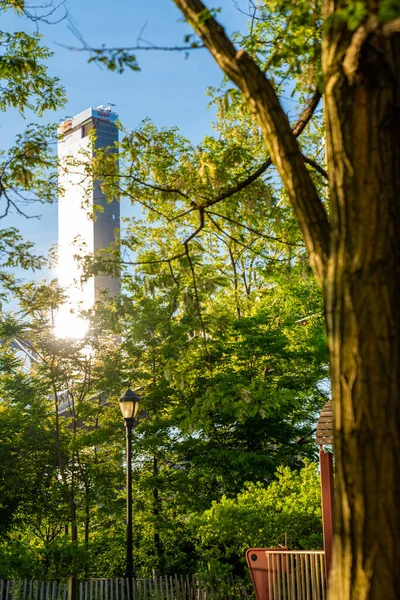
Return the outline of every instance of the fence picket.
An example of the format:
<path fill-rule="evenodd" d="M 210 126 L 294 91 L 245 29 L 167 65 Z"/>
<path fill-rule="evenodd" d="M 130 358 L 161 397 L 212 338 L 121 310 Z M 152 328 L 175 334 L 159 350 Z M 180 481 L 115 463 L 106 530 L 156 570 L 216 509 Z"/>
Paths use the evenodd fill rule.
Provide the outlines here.
<path fill-rule="evenodd" d="M 143 596 L 142 595 L 142 586 L 141 581 L 139 578 L 136 583 L 137 585 L 138 599 L 141 600 L 142 600 Z"/>
<path fill-rule="evenodd" d="M 216 600 L 214 585 L 212 581 L 211 582 L 211 600 Z"/>
<path fill-rule="evenodd" d="M 184 593 L 183 583 L 183 579 L 182 576 L 175 575 L 175 583 L 177 587 L 178 592 L 177 599 L 180 600 L 185 600 Z"/>
<path fill-rule="evenodd" d="M 317 600 L 316 591 L 315 571 L 314 568 L 314 555 L 310 555 L 310 564 L 311 584 L 311 600 Z"/>
<path fill-rule="evenodd" d="M 190 586 L 190 595 L 193 600 L 197 600 L 197 592 L 195 580 L 194 575 L 192 575 Z"/>
<path fill-rule="evenodd" d="M 164 593 L 162 577 L 158 576 L 154 578 L 153 577 L 154 595 L 155 600 L 165 600 L 163 595 Z"/>
<path fill-rule="evenodd" d="M 143 585 L 143 599 L 146 600 L 147 600 L 148 597 L 147 592 L 147 580 L 145 579 L 141 582 Z"/>
<path fill-rule="evenodd" d="M 170 593 L 170 588 L 169 584 L 168 577 L 166 574 L 164 578 L 165 584 L 165 599 L 162 600 L 171 600 Z M 173 600 L 173 598 L 171 599 Z"/>
<path fill-rule="evenodd" d="M 163 587 L 165 584 L 165 591 L 164 593 L 164 587 L 163 590 L 164 595 L 163 600 L 171 600 L 170 591 L 170 587 L 168 577 L 169 576 L 165 575 L 163 580 Z"/>
<path fill-rule="evenodd" d="M 166 574 L 165 578 L 166 594 L 166 600 L 174 600 L 173 586 L 173 582 L 171 576 L 167 576 Z"/>
<path fill-rule="evenodd" d="M 202 600 L 206 600 L 205 593 L 204 582 L 200 579 L 202 578 L 198 578 L 199 594 L 199 599 Z"/>
<path fill-rule="evenodd" d="M 181 574 L 180 579 L 181 595 L 181 599 L 179 600 L 186 600 L 185 588 L 183 576 Z"/>
<path fill-rule="evenodd" d="M 321 576 L 322 596 L 322 600 L 325 600 L 325 585 L 326 587 L 325 580 L 325 566 L 324 555 L 320 553 L 319 558 L 319 567 L 321 571 Z"/>
<path fill-rule="evenodd" d="M 290 590 L 291 590 L 290 595 L 290 600 L 295 600 L 295 588 L 296 590 L 295 583 L 295 570 L 294 572 L 295 557 L 291 553 L 290 558 L 290 577 L 291 581 Z"/>
<path fill-rule="evenodd" d="M 317 559 L 317 555 L 314 555 L 314 565 L 316 584 L 316 600 L 321 600 L 321 596 L 320 579 L 318 568 Z"/>
<path fill-rule="evenodd" d="M 149 587 L 150 585 L 153 586 L 154 584 L 154 597 L 157 599 L 155 600 L 159 600 L 158 585 L 158 580 L 156 575 L 153 580 L 149 579 Z M 152 591 L 153 593 L 153 590 Z"/>
<path fill-rule="evenodd" d="M 306 600 L 306 584 L 305 565 L 305 556 L 301 555 L 300 556 L 301 561 L 301 565 L 302 589 L 302 595 L 303 593 L 301 600 Z"/>

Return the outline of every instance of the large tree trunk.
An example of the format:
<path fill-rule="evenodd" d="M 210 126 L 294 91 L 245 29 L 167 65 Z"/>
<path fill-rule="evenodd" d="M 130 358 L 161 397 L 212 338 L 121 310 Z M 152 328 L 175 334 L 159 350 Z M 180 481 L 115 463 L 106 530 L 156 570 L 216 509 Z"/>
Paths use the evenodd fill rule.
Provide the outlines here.
<path fill-rule="evenodd" d="M 362 31 L 352 35 L 340 24 L 328 30 L 324 43 L 325 105 L 327 128 L 327 161 L 330 180 L 332 210 L 330 255 L 324 289 L 335 423 L 336 489 L 336 525 L 332 574 L 329 598 L 337 600 L 395 600 L 400 598 L 400 120 L 400 35 L 389 38 L 369 33 L 362 39 Z M 327 1 L 327 10 L 333 9 Z"/>

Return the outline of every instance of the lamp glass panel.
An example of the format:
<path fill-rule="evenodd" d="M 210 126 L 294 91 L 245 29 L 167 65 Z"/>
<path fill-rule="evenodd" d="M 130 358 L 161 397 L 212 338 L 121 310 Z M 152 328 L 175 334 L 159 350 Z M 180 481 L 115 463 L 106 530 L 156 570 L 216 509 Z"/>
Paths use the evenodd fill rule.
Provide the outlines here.
<path fill-rule="evenodd" d="M 136 401 L 120 401 L 120 405 L 121 411 L 123 418 L 127 419 L 128 418 L 135 418 L 137 414 L 139 406 L 139 403 Z"/>

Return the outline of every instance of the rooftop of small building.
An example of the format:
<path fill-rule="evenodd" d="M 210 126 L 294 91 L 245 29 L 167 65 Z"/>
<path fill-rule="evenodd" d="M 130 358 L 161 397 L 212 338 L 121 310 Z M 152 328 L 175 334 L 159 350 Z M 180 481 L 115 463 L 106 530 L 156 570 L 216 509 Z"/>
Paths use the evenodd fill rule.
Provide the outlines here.
<path fill-rule="evenodd" d="M 66 116 L 64 120 L 60 124 L 58 128 L 59 134 L 63 134 L 77 127 L 92 118 L 102 121 L 114 124 L 118 119 L 118 115 L 110 106 L 98 105 L 100 106 L 88 108 L 75 116 Z"/>

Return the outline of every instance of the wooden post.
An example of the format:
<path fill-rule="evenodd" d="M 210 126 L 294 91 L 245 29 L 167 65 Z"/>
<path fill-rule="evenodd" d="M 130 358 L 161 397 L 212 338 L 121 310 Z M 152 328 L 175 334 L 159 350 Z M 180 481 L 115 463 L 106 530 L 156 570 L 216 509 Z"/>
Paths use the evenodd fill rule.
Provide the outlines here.
<path fill-rule="evenodd" d="M 73 576 L 68 579 L 68 600 L 77 600 L 77 585 L 78 581 L 76 576 Z"/>
<path fill-rule="evenodd" d="M 333 527 L 334 523 L 333 519 L 334 511 L 334 493 L 333 470 L 333 458 L 331 453 L 325 453 L 321 445 L 319 454 L 320 462 L 321 486 L 322 513 L 324 546 L 325 554 L 325 563 L 327 583 L 328 583 L 332 562 L 333 536 Z"/>

